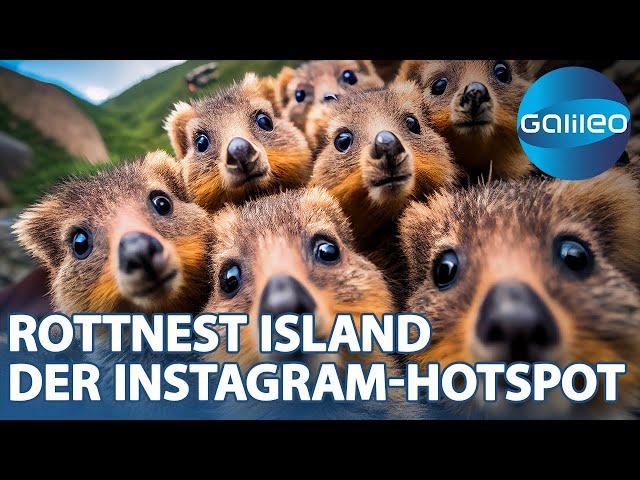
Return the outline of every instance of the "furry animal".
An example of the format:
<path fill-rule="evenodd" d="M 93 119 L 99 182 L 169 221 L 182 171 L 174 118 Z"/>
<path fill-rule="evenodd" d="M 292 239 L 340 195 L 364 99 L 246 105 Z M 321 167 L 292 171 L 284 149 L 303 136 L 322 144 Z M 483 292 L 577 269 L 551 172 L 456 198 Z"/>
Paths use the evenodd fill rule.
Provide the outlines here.
<path fill-rule="evenodd" d="M 393 279 L 397 276 L 392 270 L 399 270 L 398 249 L 394 241 L 397 220 L 411 199 L 421 199 L 439 189 L 456 185 L 460 172 L 452 159 L 450 151 L 444 139 L 432 129 L 425 115 L 425 107 L 420 91 L 413 82 L 395 84 L 389 88 L 350 93 L 331 105 L 333 110 L 323 136 L 322 147 L 315 162 L 311 184 L 325 187 L 339 202 L 352 224 L 358 250 L 366 254 Z"/>
<path fill-rule="evenodd" d="M 543 62 L 525 61 L 462 60 L 456 61 L 429 60 L 425 61 L 407 60 L 401 66 L 396 80 L 402 81 L 411 80 L 419 84 L 430 112 L 430 118 L 438 132 L 445 136 L 453 151 L 455 159 L 466 169 L 472 183 L 479 177 L 488 178 L 490 173 L 493 178 L 512 179 L 528 175 L 535 169 L 522 150 L 516 131 L 517 112 L 522 98 Z"/>
<path fill-rule="evenodd" d="M 48 271 L 55 310 L 70 314 L 78 312 L 199 312 L 208 297 L 209 287 L 206 271 L 210 221 L 205 211 L 188 200 L 188 193 L 176 161 L 164 152 L 156 151 L 137 161 L 100 172 L 93 177 L 73 179 L 58 186 L 40 201 L 23 212 L 14 227 L 18 240 Z"/>
<path fill-rule="evenodd" d="M 382 274 L 370 261 L 355 252 L 349 224 L 336 201 L 322 189 L 312 188 L 290 191 L 249 202 L 241 207 L 229 206 L 216 215 L 214 221 L 211 277 L 214 288 L 205 310 L 216 312 L 248 312 L 251 320 L 242 335 L 241 353 L 231 358 L 243 367 L 252 365 L 262 358 L 259 350 L 257 326 L 260 313 L 315 313 L 317 339 L 328 339 L 337 313 L 351 313 L 356 323 L 361 313 L 373 312 L 378 315 L 393 311 L 393 301 Z M 351 356 L 346 353 L 338 355 L 332 354 L 323 355 L 317 354 L 302 355 L 302 360 L 314 365 L 322 361 L 332 361 L 340 364 Z"/>
<path fill-rule="evenodd" d="M 276 98 L 284 116 L 293 122 L 306 136 L 313 150 L 316 146 L 319 131 L 326 122 L 330 110 L 324 107 L 349 91 L 383 87 L 384 82 L 378 75 L 372 62 L 365 60 L 323 60 L 306 62 L 295 69 L 284 67 L 277 78 Z"/>
<path fill-rule="evenodd" d="M 236 84 L 189 104 L 178 102 L 164 123 L 177 157 L 182 164 L 185 181 L 190 195 L 196 203 L 210 212 L 218 211 L 226 203 L 239 204 L 252 197 L 273 193 L 283 189 L 303 186 L 308 180 L 312 170 L 311 153 L 303 134 L 289 121 L 279 117 L 275 96 L 275 84 L 272 78 L 259 78 L 254 74 L 248 73 L 240 84 Z"/>
<path fill-rule="evenodd" d="M 593 179 L 574 182 L 533 178 L 517 182 L 496 182 L 453 193 L 437 193 L 424 204 L 415 202 L 407 209 L 400 222 L 402 248 L 408 260 L 410 293 L 404 310 L 425 313 L 431 321 L 433 332 L 431 345 L 422 352 L 410 356 L 408 360 L 422 363 L 435 361 L 443 365 L 461 361 L 471 364 L 478 362 L 551 361 L 561 366 L 574 362 L 626 362 L 629 371 L 619 379 L 620 403 L 608 406 L 596 399 L 585 405 L 572 405 L 558 394 L 542 405 L 487 404 L 479 398 L 466 411 L 473 415 L 567 417 L 624 416 L 639 407 L 640 363 L 640 249 L 640 174 L 636 164 L 625 167 L 616 167 Z"/>

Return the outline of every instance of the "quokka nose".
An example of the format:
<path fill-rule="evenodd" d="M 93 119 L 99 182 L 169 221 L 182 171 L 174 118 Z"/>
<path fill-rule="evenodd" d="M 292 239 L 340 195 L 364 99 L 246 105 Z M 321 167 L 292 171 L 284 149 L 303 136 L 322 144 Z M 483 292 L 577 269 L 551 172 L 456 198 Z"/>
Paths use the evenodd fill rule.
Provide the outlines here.
<path fill-rule="evenodd" d="M 460 103 L 462 107 L 468 107 L 474 114 L 480 106 L 480 105 L 490 100 L 490 95 L 485 85 L 479 82 L 470 82 L 465 88 Z"/>
<path fill-rule="evenodd" d="M 238 169 L 245 173 L 250 173 L 255 167 L 258 153 L 251 143 L 240 137 L 235 137 L 229 142 L 227 150 L 227 166 L 233 169 Z"/>
<path fill-rule="evenodd" d="M 119 245 L 119 268 L 123 273 L 130 274 L 139 271 L 144 271 L 146 275 L 152 277 L 157 276 L 164 266 L 163 246 L 157 239 L 145 233 L 139 232 L 136 232 L 127 234 L 121 238 Z"/>
<path fill-rule="evenodd" d="M 519 361 L 531 362 L 544 359 L 544 354 L 552 347 L 559 343 L 560 335 L 558 327 L 549 309 L 536 293 L 527 284 L 517 281 L 510 281 L 497 284 L 488 292 L 481 307 L 476 329 L 476 335 L 485 345 L 503 347 L 506 358 L 495 359 L 508 362 Z"/>
<path fill-rule="evenodd" d="M 386 161 L 389 168 L 394 168 L 396 164 L 396 160 L 398 156 L 405 151 L 405 150 L 400 140 L 392 133 L 388 131 L 381 131 L 375 136 L 373 156 L 377 159 L 383 159 Z"/>
<path fill-rule="evenodd" d="M 327 93 L 323 95 L 322 101 L 325 103 L 332 101 L 337 101 L 339 97 L 337 94 L 333 93 Z"/>
<path fill-rule="evenodd" d="M 263 291 L 260 302 L 260 312 L 274 315 L 274 316 L 286 313 L 302 314 L 305 313 L 314 313 L 316 307 L 316 303 L 307 289 L 296 279 L 288 275 L 277 275 L 270 278 Z"/>

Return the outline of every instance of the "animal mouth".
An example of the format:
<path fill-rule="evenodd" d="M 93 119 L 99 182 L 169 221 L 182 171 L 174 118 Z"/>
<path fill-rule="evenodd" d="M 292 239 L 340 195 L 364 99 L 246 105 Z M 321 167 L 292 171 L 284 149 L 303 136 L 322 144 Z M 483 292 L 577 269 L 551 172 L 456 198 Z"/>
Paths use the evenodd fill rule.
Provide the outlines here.
<path fill-rule="evenodd" d="M 267 175 L 268 169 L 263 170 L 249 173 L 250 174 L 238 173 L 233 173 L 233 187 L 240 187 L 249 184 L 257 183 Z"/>
<path fill-rule="evenodd" d="M 162 277 L 156 281 L 148 287 L 139 291 L 132 293 L 132 297 L 142 297 L 150 295 L 162 289 L 176 277 L 178 273 L 178 270 L 175 270 L 163 277 Z"/>
<path fill-rule="evenodd" d="M 470 128 L 479 127 L 490 124 L 491 122 L 487 120 L 471 120 L 473 121 L 468 121 L 456 123 L 455 125 L 456 127 L 465 128 Z"/>
<path fill-rule="evenodd" d="M 389 176 L 373 181 L 372 184 L 375 187 L 381 187 L 385 186 L 393 188 L 400 186 L 408 182 L 412 175 L 408 174 L 406 175 L 395 175 Z"/>

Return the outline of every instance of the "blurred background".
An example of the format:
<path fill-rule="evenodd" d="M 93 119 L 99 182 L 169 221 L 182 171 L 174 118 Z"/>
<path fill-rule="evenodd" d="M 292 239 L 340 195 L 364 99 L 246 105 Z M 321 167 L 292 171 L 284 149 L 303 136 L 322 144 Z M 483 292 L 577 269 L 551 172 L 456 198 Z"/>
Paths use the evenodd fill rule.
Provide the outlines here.
<path fill-rule="evenodd" d="M 33 263 L 15 243 L 10 228 L 20 210 L 40 197 L 56 183 L 70 175 L 81 175 L 138 157 L 148 151 L 160 148 L 171 151 L 169 140 L 161 125 L 174 102 L 207 94 L 242 77 L 246 71 L 253 71 L 260 75 L 276 75 L 284 65 L 295 67 L 300 61 L 196 60 L 38 61 L 0 60 L 0 290 L 21 279 L 33 269 Z M 556 68 L 569 65 L 583 65 L 603 72 L 619 86 L 628 99 L 633 118 L 632 135 L 640 131 L 640 61 L 591 60 L 547 61 L 541 74 Z M 399 60 L 374 61 L 381 76 L 386 80 L 393 79 Z M 629 149 L 640 152 L 640 145 L 633 144 Z"/>

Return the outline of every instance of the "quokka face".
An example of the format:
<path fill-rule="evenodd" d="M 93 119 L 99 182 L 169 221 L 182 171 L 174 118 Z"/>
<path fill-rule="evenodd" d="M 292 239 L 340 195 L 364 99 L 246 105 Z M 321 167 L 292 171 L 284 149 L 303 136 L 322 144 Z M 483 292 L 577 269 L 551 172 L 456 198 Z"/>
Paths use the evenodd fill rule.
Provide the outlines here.
<path fill-rule="evenodd" d="M 452 194 L 437 194 L 425 204 L 415 203 L 407 209 L 400 223 L 401 241 L 409 263 L 410 294 L 405 308 L 409 311 L 424 312 L 430 319 L 433 329 L 432 343 L 425 351 L 411 356 L 409 361 L 438 362 L 442 365 L 458 362 L 553 362 L 561 366 L 576 362 L 626 362 L 627 375 L 620 377 L 620 404 L 608 407 L 597 398 L 585 406 L 572 405 L 559 394 L 541 406 L 508 407 L 503 403 L 492 406 L 481 401 L 480 392 L 475 408 L 504 415 L 524 413 L 547 416 L 588 415 L 602 408 L 630 410 L 638 407 L 640 343 L 640 252 L 636 246 L 640 230 L 640 189 L 637 176 L 619 167 L 593 179 L 577 182 L 529 180 L 509 183 L 499 182 Z"/>
<path fill-rule="evenodd" d="M 394 84 L 391 88 L 349 93 L 332 104 L 332 111 L 322 138 L 322 146 L 316 159 L 311 183 L 324 187 L 337 199 L 353 224 L 356 238 L 359 243 L 369 238 L 374 241 L 373 232 L 386 222 L 397 218 L 409 201 L 414 198 L 422 198 L 440 188 L 454 185 L 458 176 L 458 170 L 452 160 L 450 151 L 444 139 L 432 129 L 425 115 L 425 106 L 420 92 L 413 83 Z"/>
<path fill-rule="evenodd" d="M 283 189 L 302 186 L 308 181 L 312 168 L 311 153 L 303 134 L 289 121 L 278 116 L 275 101 L 274 82 L 272 78 L 259 79 L 253 74 L 247 74 L 242 83 L 226 88 L 212 96 L 203 98 L 190 105 L 183 102 L 176 104 L 175 109 L 166 120 L 165 125 L 178 159 L 182 162 L 185 181 L 190 195 L 196 203 L 211 212 L 218 210 L 227 202 L 238 204 L 250 198 L 279 191 Z"/>
<path fill-rule="evenodd" d="M 397 78 L 401 81 L 412 80 L 419 84 L 430 112 L 430 117 L 437 131 L 444 135 L 450 144 L 456 159 L 471 176 L 483 175 L 486 179 L 490 170 L 494 178 L 512 179 L 524 176 L 531 172 L 532 166 L 522 150 L 516 132 L 517 114 L 521 99 L 542 63 L 529 61 L 477 60 L 450 61 L 436 60 L 416 61 L 412 60 L 403 62 Z"/>
<path fill-rule="evenodd" d="M 320 340 L 329 338 L 336 313 L 351 313 L 358 327 L 359 313 L 373 313 L 380 315 L 393 309 L 392 299 L 382 275 L 373 264 L 354 251 L 349 225 L 338 205 L 323 189 L 311 188 L 304 190 L 294 190 L 248 202 L 242 207 L 228 207 L 215 216 L 211 276 L 214 287 L 206 310 L 218 312 L 245 312 L 250 315 L 250 323 L 242 334 L 239 358 L 234 357 L 244 368 L 264 359 L 259 349 L 258 322 L 260 313 L 269 313 L 275 316 L 285 313 L 315 313 L 315 337 Z M 331 361 L 340 364 L 350 357 L 345 354 L 300 354 L 271 360 L 300 360 L 317 366 L 321 361 Z M 371 360 L 373 355 L 369 354 L 365 359 Z"/>
<path fill-rule="evenodd" d="M 56 309 L 69 314 L 80 312 L 199 312 L 208 297 L 207 252 L 210 222 L 205 211 L 188 200 L 187 190 L 175 160 L 162 151 L 147 154 L 144 159 L 101 172 L 92 177 L 72 180 L 59 186 L 41 201 L 25 210 L 14 227 L 20 243 L 48 269 Z"/>
<path fill-rule="evenodd" d="M 318 131 L 321 125 L 325 123 L 328 111 L 326 106 L 349 91 L 383 87 L 384 83 L 377 74 L 373 65 L 370 61 L 362 60 L 323 60 L 304 63 L 296 69 L 285 67 L 277 77 L 277 98 L 284 117 L 292 121 L 300 130 L 304 132 L 312 148 L 316 146 Z"/>

